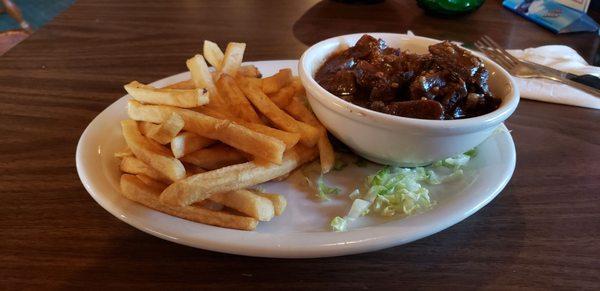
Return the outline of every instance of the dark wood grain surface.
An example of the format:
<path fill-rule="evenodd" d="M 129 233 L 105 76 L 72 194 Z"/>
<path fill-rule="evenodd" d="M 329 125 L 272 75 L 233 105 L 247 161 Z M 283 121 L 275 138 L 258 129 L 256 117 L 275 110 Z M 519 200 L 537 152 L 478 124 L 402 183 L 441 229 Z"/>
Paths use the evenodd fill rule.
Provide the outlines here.
<path fill-rule="evenodd" d="M 485 208 L 466 220 L 440 233 L 410 244 L 372 253 L 334 258 L 294 260 L 253 258 L 222 254 L 182 246 L 153 237 L 124 224 L 96 204 L 83 188 L 75 169 L 75 149 L 79 136 L 90 121 L 102 110 L 123 95 L 122 84 L 134 79 L 147 82 L 184 71 L 184 59 L 199 51 L 203 39 L 211 39 L 222 45 L 229 41 L 242 41 L 248 43 L 247 60 L 285 59 L 296 58 L 311 44 L 326 37 L 353 32 L 378 31 L 403 32 L 410 30 L 419 35 L 470 42 L 483 34 L 489 34 L 507 47 L 520 48 L 550 44 L 568 44 L 589 60 L 597 53 L 599 39 L 592 34 L 555 35 L 501 8 L 500 1 L 488 0 L 478 12 L 458 19 L 439 19 L 425 15 L 412 0 L 387 2 L 368 6 L 352 6 L 329 1 L 154 1 L 80 0 L 70 9 L 0 58 L 0 289 L 30 288 L 37 289 L 80 287 L 165 288 L 234 289 L 412 289 L 416 288 L 457 289 L 600 289 L 600 111 L 523 100 L 516 112 L 507 123 L 515 140 L 518 154 L 517 169 L 507 188 Z"/>

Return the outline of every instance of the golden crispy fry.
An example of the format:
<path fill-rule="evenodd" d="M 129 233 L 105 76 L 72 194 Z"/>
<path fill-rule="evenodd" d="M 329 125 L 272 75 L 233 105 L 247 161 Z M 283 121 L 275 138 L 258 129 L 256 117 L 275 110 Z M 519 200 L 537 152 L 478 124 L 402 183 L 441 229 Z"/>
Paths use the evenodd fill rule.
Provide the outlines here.
<path fill-rule="evenodd" d="M 261 221 L 270 221 L 275 214 L 274 204 L 270 198 L 260 196 L 250 191 L 243 189 L 224 193 L 217 193 L 210 197 L 211 201 L 230 208 Z M 135 176 L 141 181 L 152 188 L 162 191 L 168 186 L 145 175 L 141 174 Z"/>
<path fill-rule="evenodd" d="M 121 161 L 120 166 L 120 170 L 123 172 L 133 174 L 142 174 L 156 180 L 166 183 L 170 183 L 172 182 L 167 176 L 156 170 L 137 158 L 133 156 L 124 157 Z"/>
<path fill-rule="evenodd" d="M 244 65 L 242 66 L 241 66 L 237 73 L 237 75 L 245 76 L 246 77 L 260 78 L 263 76 L 262 75 L 256 66 L 252 65 Z"/>
<path fill-rule="evenodd" d="M 117 158 L 122 158 L 126 157 L 133 156 L 133 153 L 128 147 L 124 148 L 124 149 L 114 153 L 114 157 Z"/>
<path fill-rule="evenodd" d="M 331 144 L 327 136 L 326 131 L 322 131 L 318 144 L 320 158 L 321 170 L 322 174 L 328 173 L 333 167 L 335 163 L 335 153 Z"/>
<path fill-rule="evenodd" d="M 290 68 L 280 70 L 277 74 L 272 76 L 262 79 L 262 91 L 266 94 L 270 94 L 274 93 L 278 91 L 282 88 L 290 83 L 292 78 L 292 73 Z"/>
<path fill-rule="evenodd" d="M 296 120 L 278 107 L 263 93 L 255 79 L 249 78 L 240 78 L 239 85 L 249 99 L 256 108 L 274 123 L 277 127 L 290 132 L 300 133 L 301 137 L 300 142 L 306 146 L 311 147 L 315 145 L 319 138 L 319 130 L 305 123 Z"/>
<path fill-rule="evenodd" d="M 280 194 L 268 193 L 264 193 L 256 191 L 254 191 L 256 194 L 271 200 L 272 203 L 274 207 L 274 214 L 277 216 L 281 215 L 284 212 L 287 205 L 287 201 L 285 197 L 284 196 Z"/>
<path fill-rule="evenodd" d="M 156 88 L 134 81 L 124 86 L 125 90 L 135 99 L 142 102 L 151 104 L 177 106 L 184 108 L 188 108 L 197 107 L 209 103 L 209 92 L 205 89 L 172 89 Z"/>
<path fill-rule="evenodd" d="M 312 125 L 318 127 L 320 131 L 320 135 L 318 145 L 320 156 L 321 170 L 323 174 L 329 172 L 334 165 L 335 161 L 335 154 L 332 146 L 328 139 L 326 130 L 310 110 L 296 97 L 294 97 L 285 109 L 290 115 L 297 119 Z"/>
<path fill-rule="evenodd" d="M 149 134 L 155 131 L 160 125 L 154 123 L 142 121 L 143 122 L 138 122 L 138 128 L 141 134 L 147 137 L 149 137 Z"/>
<path fill-rule="evenodd" d="M 198 166 L 207 170 L 212 170 L 231 165 L 245 162 L 248 160 L 244 154 L 229 146 L 223 144 L 219 144 L 210 147 L 201 149 L 197 151 L 188 154 L 182 158 L 182 161 L 191 164 Z"/>
<path fill-rule="evenodd" d="M 216 85 L 221 97 L 228 101 L 229 109 L 232 113 L 234 115 L 246 121 L 254 123 L 262 123 L 262 122 L 258 115 L 244 94 L 239 88 L 232 77 L 227 74 L 223 74 L 218 80 Z"/>
<path fill-rule="evenodd" d="M 143 174 L 137 174 L 136 177 L 147 185 L 153 188 L 155 188 L 162 191 L 163 190 L 168 186 L 168 184 L 163 183 L 148 176 Z"/>
<path fill-rule="evenodd" d="M 322 127 L 321 123 L 316 117 L 304 104 L 299 98 L 295 97 L 290 100 L 290 101 L 286 107 L 283 109 L 290 114 L 290 115 L 299 120 L 314 126 Z"/>
<path fill-rule="evenodd" d="M 240 123 L 240 125 L 244 126 L 254 131 L 270 136 L 279 140 L 283 142 L 286 146 L 286 150 L 290 149 L 296 145 L 299 141 L 301 136 L 300 134 L 296 133 L 289 132 L 273 128 L 262 124 L 251 123 L 247 123 L 243 122 L 245 123 Z"/>
<path fill-rule="evenodd" d="M 292 76 L 292 81 L 290 85 L 293 87 L 296 93 L 296 96 L 305 94 L 305 90 L 298 76 L 294 76 L 293 78 Z"/>
<path fill-rule="evenodd" d="M 151 138 L 159 143 L 164 145 L 168 143 L 183 129 L 184 125 L 184 121 L 181 116 L 176 113 L 171 113 L 167 120 L 155 128 L 150 130 L 146 136 Z"/>
<path fill-rule="evenodd" d="M 135 155 L 139 159 L 172 180 L 175 181 L 186 177 L 185 169 L 182 163 L 178 160 L 172 157 L 167 149 L 141 135 L 136 122 L 132 120 L 125 120 L 121 122 L 123 135 L 128 146 Z"/>
<path fill-rule="evenodd" d="M 220 74 L 227 74 L 231 76 L 235 76 L 241 65 L 246 45 L 245 43 L 240 43 L 230 42 L 227 46 L 225 52 L 224 57 L 220 71 L 219 70 Z"/>
<path fill-rule="evenodd" d="M 231 208 L 256 219 L 260 221 L 269 221 L 273 218 L 275 211 L 273 203 L 270 199 L 254 194 L 254 193 L 244 189 L 222 193 L 213 194 L 209 199 L 225 206 Z"/>
<path fill-rule="evenodd" d="M 254 162 L 250 162 L 226 167 L 204 173 L 198 174 L 172 184 L 162 192 L 160 200 L 165 204 L 178 206 L 189 205 L 196 202 L 201 201 L 209 197 L 213 194 L 237 190 L 245 188 L 268 181 L 292 171 L 298 166 L 315 158 L 317 153 L 314 148 L 308 148 L 300 146 L 296 146 L 285 153 L 282 163 L 279 165 L 273 163 L 265 165 L 258 165 Z"/>
<path fill-rule="evenodd" d="M 172 84 L 168 85 L 162 88 L 169 89 L 196 89 L 194 82 L 190 79 L 187 80 L 182 81 Z"/>
<path fill-rule="evenodd" d="M 175 158 L 180 158 L 184 156 L 189 153 L 193 152 L 210 145 L 216 142 L 214 140 L 203 137 L 191 132 L 184 132 L 179 134 L 171 140 L 170 146 L 173 154 Z"/>
<path fill-rule="evenodd" d="M 248 128 L 252 130 L 275 138 L 281 140 L 286 145 L 286 149 L 290 149 L 297 144 L 300 138 L 300 134 L 288 132 L 270 127 L 266 125 L 246 122 L 232 115 L 227 112 L 221 111 L 206 107 L 202 107 L 195 110 L 199 112 L 216 118 L 223 119 L 228 119 L 233 121 L 238 124 Z"/>
<path fill-rule="evenodd" d="M 193 57 L 187 60 L 186 64 L 191 74 L 192 80 L 197 88 L 207 88 L 211 94 L 215 90 L 215 86 L 207 64 L 203 56 L 198 54 Z"/>
<path fill-rule="evenodd" d="M 269 97 L 278 107 L 282 109 L 286 107 L 290 102 L 293 97 L 294 97 L 295 91 L 294 87 L 290 85 L 287 86 L 282 88 L 282 89 L 271 95 Z"/>
<path fill-rule="evenodd" d="M 205 39 L 203 46 L 203 55 L 208 63 L 212 65 L 216 70 L 221 70 L 222 65 L 224 57 L 224 54 L 216 43 L 206 40 Z"/>
<path fill-rule="evenodd" d="M 170 113 L 175 112 L 183 118 L 185 123 L 184 129 L 209 138 L 219 140 L 233 147 L 250 154 L 267 160 L 276 163 L 280 163 L 285 149 L 285 144 L 281 141 L 275 138 L 256 132 L 227 120 L 214 118 L 195 111 L 167 106 L 143 105 L 136 101 L 130 100 L 128 104 L 128 112 L 130 119 L 160 123 L 167 119 Z"/>
<path fill-rule="evenodd" d="M 196 222 L 229 228 L 244 230 L 254 230 L 259 222 L 253 218 L 236 215 L 221 211 L 214 211 L 195 206 L 191 206 L 175 207 L 162 204 L 159 200 L 159 196 L 161 189 L 154 186 L 149 185 L 145 183 L 137 177 L 132 175 L 124 174 L 121 178 L 120 184 L 121 192 L 126 198 L 158 211 L 171 215 Z"/>
<path fill-rule="evenodd" d="M 191 74 L 193 82 L 197 88 L 206 88 L 210 95 L 210 103 L 206 106 L 217 107 L 226 107 L 226 105 L 220 97 L 216 88 L 212 75 L 204 58 L 202 55 L 196 55 L 192 58 L 187 60 L 186 64 Z"/>
<path fill-rule="evenodd" d="M 188 176 L 206 172 L 207 170 L 195 165 L 189 164 L 184 163 L 184 165 L 188 174 Z"/>

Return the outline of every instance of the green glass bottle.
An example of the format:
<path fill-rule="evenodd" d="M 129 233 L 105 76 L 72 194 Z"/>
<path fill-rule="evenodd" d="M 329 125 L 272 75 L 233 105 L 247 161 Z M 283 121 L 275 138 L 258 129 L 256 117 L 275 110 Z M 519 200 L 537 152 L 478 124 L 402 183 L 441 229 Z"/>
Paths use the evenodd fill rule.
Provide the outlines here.
<path fill-rule="evenodd" d="M 469 13 L 476 10 L 482 5 L 485 0 L 417 0 L 417 4 L 423 9 L 431 13 L 439 15 L 450 16 L 459 15 Z"/>

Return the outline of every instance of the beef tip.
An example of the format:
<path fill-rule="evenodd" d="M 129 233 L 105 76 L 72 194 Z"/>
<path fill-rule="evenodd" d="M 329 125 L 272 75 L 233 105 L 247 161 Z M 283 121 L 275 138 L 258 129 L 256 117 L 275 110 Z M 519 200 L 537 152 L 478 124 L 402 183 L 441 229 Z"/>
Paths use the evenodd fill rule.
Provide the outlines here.
<path fill-rule="evenodd" d="M 461 79 L 450 73 L 446 73 L 446 87 L 442 88 L 440 96 L 436 100 L 440 102 L 444 107 L 449 108 L 454 107 L 457 102 L 467 96 L 468 91 L 467 90 L 466 83 Z"/>
<path fill-rule="evenodd" d="M 447 70 L 435 71 L 437 70 L 431 70 L 425 72 L 419 76 L 411 83 L 410 88 L 411 99 L 414 100 L 424 99 L 435 100 L 441 103 L 444 107 L 449 108 L 467 95 L 467 90 L 465 82 L 453 73 Z"/>
<path fill-rule="evenodd" d="M 328 91 L 333 94 L 337 96 L 342 97 L 346 100 L 346 96 L 353 96 L 356 92 L 356 80 L 354 74 L 351 70 L 340 70 L 334 74 L 324 75 L 326 76 L 318 81 L 321 86 Z"/>
<path fill-rule="evenodd" d="M 354 71 L 358 85 L 362 87 L 373 87 L 377 85 L 385 76 L 384 72 L 380 71 L 378 67 L 366 61 L 360 60 L 357 64 Z"/>
<path fill-rule="evenodd" d="M 489 92 L 488 83 L 487 83 L 489 76 L 489 72 L 485 67 L 481 67 L 473 77 L 468 84 L 467 83 L 469 92 L 474 92 L 478 94 L 483 94 L 488 93 L 492 94 Z"/>
<path fill-rule="evenodd" d="M 439 102 L 431 100 L 414 100 L 410 101 L 393 102 L 385 106 L 379 108 L 381 112 L 398 116 L 414 118 L 427 119 L 440 120 L 444 118 L 444 110 L 442 106 Z"/>
<path fill-rule="evenodd" d="M 395 77 L 391 76 L 389 68 L 383 68 L 362 60 L 357 63 L 354 72 L 358 86 L 365 89 L 370 90 L 369 95 L 369 100 L 378 100 L 389 101 L 393 100 L 396 96 L 400 86 Z"/>
<path fill-rule="evenodd" d="M 410 94 L 412 100 L 419 100 L 423 98 L 432 100 L 441 95 L 442 94 L 442 90 L 446 85 L 446 79 L 442 71 L 437 71 L 431 70 L 423 73 L 414 79 L 410 86 Z"/>
<path fill-rule="evenodd" d="M 325 89 L 343 99 L 363 107 L 390 114 L 410 117 L 432 119 L 459 119 L 482 115 L 495 110 L 501 101 L 492 96 L 487 83 L 489 74 L 482 61 L 465 50 L 447 41 L 429 47 L 430 54 L 418 55 L 395 48 L 388 47 L 382 40 L 365 35 L 358 40 L 356 45 L 330 57 L 321 67 L 316 74 L 315 79 Z"/>
<path fill-rule="evenodd" d="M 357 59 L 361 59 L 368 58 L 371 54 L 379 52 L 387 47 L 384 41 L 376 39 L 369 35 L 363 35 L 357 42 L 354 46 L 347 50 L 349 56 Z"/>
<path fill-rule="evenodd" d="M 318 82 L 323 79 L 328 77 L 328 75 L 336 73 L 337 71 L 351 69 L 355 64 L 355 59 L 347 55 L 347 53 L 343 52 L 341 53 L 335 54 L 330 57 L 319 69 L 315 75 L 315 80 Z"/>
<path fill-rule="evenodd" d="M 476 75 L 479 69 L 483 67 L 483 64 L 481 60 L 467 51 L 448 41 L 444 41 L 444 42 L 429 46 L 429 50 L 436 64 L 446 69 L 456 73 L 463 79 L 469 81 Z"/>

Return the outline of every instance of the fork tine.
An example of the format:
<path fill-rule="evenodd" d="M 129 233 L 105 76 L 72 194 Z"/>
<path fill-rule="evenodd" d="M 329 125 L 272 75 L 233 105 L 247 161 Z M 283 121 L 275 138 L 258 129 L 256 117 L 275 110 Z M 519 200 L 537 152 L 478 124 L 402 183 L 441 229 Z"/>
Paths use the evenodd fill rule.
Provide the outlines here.
<path fill-rule="evenodd" d="M 498 57 L 498 53 L 491 49 L 485 46 L 480 42 L 476 41 L 474 44 L 480 51 L 499 64 L 503 67 L 508 70 L 511 70 L 514 66 L 513 64 L 508 62 L 503 58 L 499 56 Z"/>
<path fill-rule="evenodd" d="M 513 59 L 513 57 L 495 42 L 490 38 L 485 35 L 481 38 L 481 39 L 484 44 L 493 49 L 502 57 L 515 66 L 519 64 L 519 62 L 517 59 Z"/>
<path fill-rule="evenodd" d="M 495 45 L 495 47 L 501 51 L 508 57 L 513 61 L 518 64 L 521 61 L 508 52 L 501 46 L 490 37 L 486 35 L 484 35 L 483 38 L 485 38 L 490 42 Z"/>

